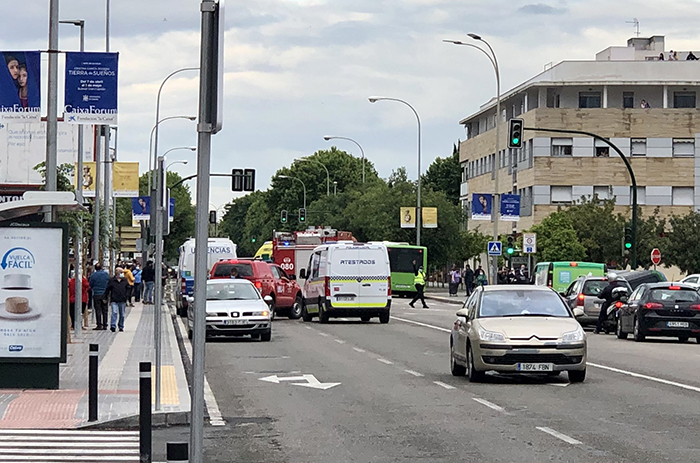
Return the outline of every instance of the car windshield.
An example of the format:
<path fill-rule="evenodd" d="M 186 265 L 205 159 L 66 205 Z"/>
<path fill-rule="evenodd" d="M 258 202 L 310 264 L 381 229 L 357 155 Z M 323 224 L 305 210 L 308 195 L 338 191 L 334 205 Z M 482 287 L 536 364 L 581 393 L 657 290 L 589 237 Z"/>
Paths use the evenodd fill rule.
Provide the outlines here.
<path fill-rule="evenodd" d="M 214 273 L 214 277 L 229 277 L 233 269 L 237 270 L 238 275 L 244 277 L 253 277 L 253 272 L 251 263 L 238 263 L 234 264 L 226 263 L 221 263 L 216 266 Z"/>
<path fill-rule="evenodd" d="M 479 318 L 514 317 L 521 317 L 544 316 L 570 318 L 571 316 L 560 297 L 556 294 L 549 291 L 531 290 L 515 290 L 507 289 L 500 291 L 485 291 L 482 297 L 479 313 Z"/>
<path fill-rule="evenodd" d="M 650 300 L 660 302 L 674 303 L 689 302 L 700 302 L 700 295 L 698 292 L 691 290 L 675 290 L 663 288 L 664 289 L 655 289 L 651 290 L 649 298 Z"/>
<path fill-rule="evenodd" d="M 597 296 L 610 282 L 603 280 L 587 280 L 583 286 L 582 293 L 586 296 Z"/>
<path fill-rule="evenodd" d="M 260 296 L 255 287 L 250 284 L 241 282 L 241 283 L 230 282 L 232 283 L 220 284 L 211 284 L 207 285 L 207 300 L 259 300 Z"/>

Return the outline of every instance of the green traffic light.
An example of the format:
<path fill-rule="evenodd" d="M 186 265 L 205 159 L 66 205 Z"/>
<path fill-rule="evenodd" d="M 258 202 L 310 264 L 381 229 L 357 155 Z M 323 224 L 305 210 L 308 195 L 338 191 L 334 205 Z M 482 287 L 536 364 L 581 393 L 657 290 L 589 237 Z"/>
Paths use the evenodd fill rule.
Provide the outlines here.
<path fill-rule="evenodd" d="M 519 138 L 515 137 L 517 138 L 513 138 L 512 143 L 514 144 L 518 144 L 519 142 Z"/>
<path fill-rule="evenodd" d="M 512 248 L 508 248 L 507 251 L 508 254 L 512 254 L 514 253 L 514 249 Z"/>
<path fill-rule="evenodd" d="M 632 243 L 626 242 L 625 244 L 625 248 L 628 249 L 630 249 L 632 247 Z"/>
<path fill-rule="evenodd" d="M 251 239 L 252 243 L 255 243 L 257 241 L 255 240 L 257 239 L 253 238 Z"/>

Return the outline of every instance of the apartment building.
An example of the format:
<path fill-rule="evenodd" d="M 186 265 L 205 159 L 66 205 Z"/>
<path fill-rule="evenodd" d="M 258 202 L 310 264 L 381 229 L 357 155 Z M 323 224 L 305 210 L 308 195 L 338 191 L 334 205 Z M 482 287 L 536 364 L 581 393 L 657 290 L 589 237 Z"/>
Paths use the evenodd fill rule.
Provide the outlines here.
<path fill-rule="evenodd" d="M 614 143 L 631 162 L 638 184 L 638 202 L 646 216 L 658 208 L 663 216 L 700 210 L 700 114 L 697 97 L 700 87 L 700 60 L 685 60 L 689 52 L 676 52 L 679 60 L 669 60 L 670 52 L 665 50 L 663 35 L 647 38 L 631 38 L 626 47 L 611 47 L 597 54 L 594 61 L 564 61 L 547 68 L 540 74 L 504 93 L 501 98 L 501 129 L 500 152 L 495 155 L 496 98 L 489 101 L 474 114 L 460 121 L 467 131 L 467 139 L 460 144 L 460 158 L 462 170 L 461 199 L 466 211 L 470 210 L 471 193 L 519 193 L 521 197 L 521 217 L 516 229 L 527 229 L 563 205 L 571 204 L 583 197 L 616 198 L 618 212 L 628 212 L 631 201 L 630 178 L 622 160 L 603 142 L 584 136 L 525 130 L 523 149 L 507 149 L 507 120 L 514 117 L 523 118 L 526 128 L 571 129 L 596 133 Z M 492 233 L 492 224 L 469 219 L 467 228 Z M 508 233 L 513 229 L 510 222 L 500 222 L 499 233 Z M 494 181 L 496 167 L 499 179 L 497 188 Z"/>

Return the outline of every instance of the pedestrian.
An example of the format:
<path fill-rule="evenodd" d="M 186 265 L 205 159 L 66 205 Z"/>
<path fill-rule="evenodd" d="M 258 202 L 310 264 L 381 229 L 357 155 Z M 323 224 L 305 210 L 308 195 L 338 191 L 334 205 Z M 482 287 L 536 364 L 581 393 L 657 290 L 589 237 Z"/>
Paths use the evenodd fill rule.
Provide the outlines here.
<path fill-rule="evenodd" d="M 694 55 L 692 51 L 690 51 L 687 56 L 686 59 L 687 60 L 698 60 L 698 58 Z"/>
<path fill-rule="evenodd" d="M 474 284 L 474 273 L 469 264 L 466 264 L 465 269 L 463 273 L 463 280 L 465 284 L 466 296 L 470 296 L 473 290 Z"/>
<path fill-rule="evenodd" d="M 154 294 L 155 272 L 153 261 L 149 260 L 143 270 L 142 275 L 142 280 L 145 286 L 144 291 L 144 304 L 154 304 Z"/>
<path fill-rule="evenodd" d="M 161 276 L 161 282 L 163 287 L 165 287 L 169 274 L 167 265 L 164 263 L 162 263 Z"/>
<path fill-rule="evenodd" d="M 459 286 L 461 283 L 461 273 L 453 263 L 451 270 L 449 274 L 450 279 L 449 284 L 449 295 L 452 297 L 456 297 L 458 292 Z"/>
<path fill-rule="evenodd" d="M 665 60 L 663 52 L 662 51 L 659 55 L 658 59 L 659 61 L 663 61 Z"/>
<path fill-rule="evenodd" d="M 134 298 L 135 302 L 139 303 L 141 299 L 142 287 L 142 271 L 139 264 L 137 263 L 132 266 L 132 273 L 134 277 Z"/>
<path fill-rule="evenodd" d="M 115 270 L 115 276 L 109 282 L 105 294 L 106 295 L 110 296 L 111 304 L 111 319 L 110 328 L 112 332 L 116 332 L 117 326 L 120 332 L 124 331 L 124 326 L 126 305 L 128 298 L 128 283 L 124 276 L 124 269 L 118 266 Z"/>
<path fill-rule="evenodd" d="M 71 328 L 75 327 L 74 313 L 75 315 L 75 302 L 76 298 L 77 284 L 75 276 L 75 272 L 72 272 L 71 278 L 69 280 L 69 313 L 71 321 Z M 90 287 L 88 280 L 83 275 L 81 284 L 82 304 L 81 313 L 83 317 L 86 312 L 88 299 L 88 291 Z M 86 323 L 84 321 L 81 325 L 83 329 L 87 329 Z"/>
<path fill-rule="evenodd" d="M 131 270 L 130 266 L 126 265 L 127 264 L 122 263 L 123 266 L 124 276 L 128 284 L 127 291 L 127 305 L 130 307 L 134 307 L 132 301 L 133 293 L 134 289 L 135 279 Z"/>
<path fill-rule="evenodd" d="M 642 109 L 649 109 L 650 107 L 649 103 L 646 100 L 642 99 L 640 105 Z"/>
<path fill-rule="evenodd" d="M 479 266 L 475 274 L 476 284 L 479 286 L 483 286 L 488 285 L 488 281 L 484 271 L 481 266 Z"/>
<path fill-rule="evenodd" d="M 106 289 L 110 279 L 108 272 L 104 270 L 101 263 L 96 263 L 94 269 L 96 270 L 90 275 L 89 282 L 90 288 L 92 292 L 92 297 L 96 320 L 96 326 L 93 330 L 107 330 L 108 318 L 107 302 Z"/>
<path fill-rule="evenodd" d="M 528 284 L 529 282 L 529 275 L 525 265 L 521 264 L 518 274 L 518 278 L 521 284 Z"/>
<path fill-rule="evenodd" d="M 418 266 L 417 265 L 415 260 L 412 261 L 414 272 L 414 285 L 417 291 L 417 293 L 409 304 L 413 308 L 415 308 L 414 303 L 419 299 L 421 300 L 423 308 L 429 308 L 425 301 L 424 295 L 424 291 L 426 276 L 422 265 Z"/>

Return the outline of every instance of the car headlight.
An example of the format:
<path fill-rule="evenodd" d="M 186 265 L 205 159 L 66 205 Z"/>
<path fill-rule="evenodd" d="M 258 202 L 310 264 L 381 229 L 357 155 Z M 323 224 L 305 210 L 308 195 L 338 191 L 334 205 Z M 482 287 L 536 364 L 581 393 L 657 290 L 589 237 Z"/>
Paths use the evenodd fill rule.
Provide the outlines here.
<path fill-rule="evenodd" d="M 571 332 L 564 333 L 562 336 L 562 342 L 568 343 L 573 342 L 579 342 L 585 340 L 585 335 L 584 331 L 580 328 L 576 330 Z"/>
<path fill-rule="evenodd" d="M 262 316 L 266 317 L 269 316 L 269 312 L 267 311 L 261 311 L 257 312 L 253 312 L 253 316 Z"/>
<path fill-rule="evenodd" d="M 479 336 L 480 340 L 489 342 L 493 342 L 498 341 L 505 342 L 506 340 L 505 336 L 501 333 L 497 332 L 488 331 L 480 327 L 479 332 Z"/>

